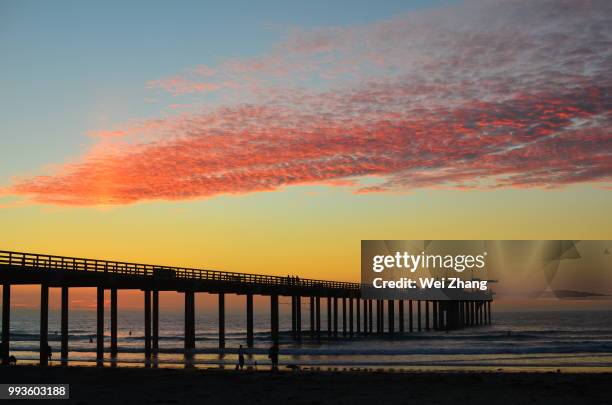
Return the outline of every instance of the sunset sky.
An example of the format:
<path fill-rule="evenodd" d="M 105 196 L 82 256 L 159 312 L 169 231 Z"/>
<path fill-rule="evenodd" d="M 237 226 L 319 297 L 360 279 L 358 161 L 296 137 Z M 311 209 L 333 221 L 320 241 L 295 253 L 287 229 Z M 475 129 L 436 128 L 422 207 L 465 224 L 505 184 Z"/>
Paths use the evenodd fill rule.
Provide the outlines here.
<path fill-rule="evenodd" d="M 608 1 L 551 0 L 409 1 L 213 2 L 148 2 L 8 1 L 0 1 L 0 93 L 0 249 L 59 254 L 237 271 L 356 281 L 359 277 L 360 239 L 612 239 L 612 3 Z M 37 305 L 36 288 L 22 287 L 14 299 L 16 303 Z M 90 291 L 77 298 L 89 306 Z"/>

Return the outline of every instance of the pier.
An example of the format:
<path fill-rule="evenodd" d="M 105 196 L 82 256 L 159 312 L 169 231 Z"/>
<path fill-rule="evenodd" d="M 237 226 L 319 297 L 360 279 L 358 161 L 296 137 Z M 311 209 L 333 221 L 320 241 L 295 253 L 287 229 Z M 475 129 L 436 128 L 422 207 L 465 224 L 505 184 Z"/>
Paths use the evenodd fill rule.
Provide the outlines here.
<path fill-rule="evenodd" d="M 40 285 L 40 366 L 47 366 L 49 288 L 61 288 L 61 358 L 64 365 L 68 362 L 69 291 L 71 287 L 96 287 L 96 361 L 101 367 L 104 363 L 105 346 L 104 329 L 104 290 L 110 290 L 110 357 L 115 358 L 119 351 L 117 344 L 118 290 L 139 290 L 143 292 L 144 308 L 144 356 L 147 361 L 157 355 L 159 335 L 159 291 L 174 291 L 184 294 L 184 355 L 189 356 L 196 347 L 195 329 L 195 293 L 218 294 L 218 344 L 220 349 L 225 349 L 225 294 L 246 295 L 246 341 L 249 348 L 254 347 L 253 320 L 253 295 L 270 297 L 270 336 L 273 344 L 279 345 L 279 296 L 291 298 L 291 339 L 298 342 L 307 339 L 316 340 L 362 338 L 371 335 L 399 335 L 425 331 L 453 329 L 491 324 L 491 297 L 474 293 L 474 299 L 462 300 L 409 300 L 400 299 L 376 300 L 362 298 L 361 284 L 355 283 L 197 269 L 7 251 L 0 251 L 0 282 L 3 286 L 2 303 L 2 362 L 7 364 L 10 352 L 10 319 L 11 285 Z M 302 303 L 309 307 L 309 329 L 303 330 Z M 327 313 L 327 328 L 324 334 L 321 328 L 321 313 L 322 299 Z"/>

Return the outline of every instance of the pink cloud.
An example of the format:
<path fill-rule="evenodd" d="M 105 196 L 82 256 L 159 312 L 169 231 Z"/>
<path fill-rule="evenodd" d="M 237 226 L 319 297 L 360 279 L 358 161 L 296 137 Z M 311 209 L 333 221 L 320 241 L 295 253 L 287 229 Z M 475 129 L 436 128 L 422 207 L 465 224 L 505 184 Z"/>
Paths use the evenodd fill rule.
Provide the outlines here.
<path fill-rule="evenodd" d="M 606 1 L 486 1 L 412 14 L 366 26 L 295 33 L 266 55 L 193 69 L 185 75 L 148 83 L 174 94 L 213 91 L 240 96 L 204 112 L 166 117 L 99 132 L 101 138 L 86 155 L 46 175 L 17 179 L 7 191 L 41 203 L 80 205 L 125 204 L 148 200 L 180 200 L 275 190 L 285 186 L 310 183 L 357 187 L 357 192 L 396 192 L 422 187 L 450 187 L 464 189 L 508 187 L 558 187 L 583 182 L 607 184 L 612 180 L 612 69 L 612 4 Z M 378 185 L 359 189 L 355 179 L 371 175 L 383 179 Z M 314 79 L 317 85 L 303 86 Z"/>

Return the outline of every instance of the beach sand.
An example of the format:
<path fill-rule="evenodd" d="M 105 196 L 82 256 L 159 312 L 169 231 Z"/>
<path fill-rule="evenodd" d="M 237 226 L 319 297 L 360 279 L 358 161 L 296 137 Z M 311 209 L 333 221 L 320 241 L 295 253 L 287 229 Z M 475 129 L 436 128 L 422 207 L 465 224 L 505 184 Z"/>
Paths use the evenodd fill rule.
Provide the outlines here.
<path fill-rule="evenodd" d="M 355 404 L 366 403 L 380 405 L 388 403 L 433 404 L 562 404 L 609 404 L 612 396 L 612 374 L 525 373 L 411 372 L 401 373 L 379 372 L 283 372 L 273 373 L 268 371 L 242 372 L 225 370 L 118 368 L 71 367 L 54 367 L 16 366 L 0 368 L 0 383 L 70 383 L 70 404 L 114 404 L 123 403 L 168 404 L 223 404 Z"/>

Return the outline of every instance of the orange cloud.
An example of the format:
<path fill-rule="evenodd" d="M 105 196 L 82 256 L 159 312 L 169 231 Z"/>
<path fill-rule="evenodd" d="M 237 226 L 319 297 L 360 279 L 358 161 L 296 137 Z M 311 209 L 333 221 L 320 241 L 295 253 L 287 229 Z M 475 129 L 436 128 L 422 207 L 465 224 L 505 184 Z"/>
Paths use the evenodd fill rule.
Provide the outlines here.
<path fill-rule="evenodd" d="M 465 5 L 408 15 L 368 26 L 298 32 L 266 54 L 256 58 L 229 60 L 215 67 L 199 66 L 181 75 L 148 83 L 176 95 L 216 91 L 228 96 L 221 104 L 204 112 L 150 120 L 100 133 L 98 143 L 76 162 L 63 165 L 57 172 L 18 180 L 7 189 L 9 194 L 22 195 L 38 203 L 81 205 L 126 204 L 149 200 L 178 200 L 275 190 L 283 186 L 309 183 L 344 184 L 346 179 L 373 175 L 383 179 L 379 185 L 362 188 L 356 192 L 397 192 L 419 187 L 487 188 L 504 187 L 554 187 L 583 182 L 609 183 L 612 179 L 612 73 L 609 62 L 612 52 L 612 4 L 606 1 L 515 1 L 469 2 Z M 232 91 L 239 97 L 230 103 Z"/>

